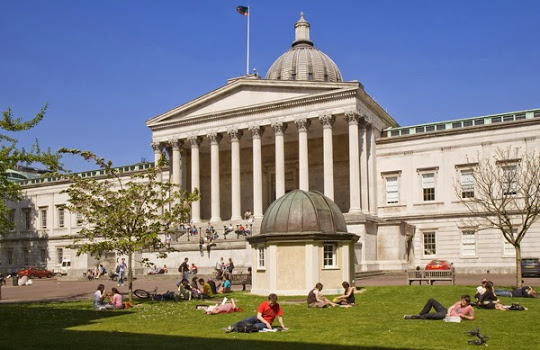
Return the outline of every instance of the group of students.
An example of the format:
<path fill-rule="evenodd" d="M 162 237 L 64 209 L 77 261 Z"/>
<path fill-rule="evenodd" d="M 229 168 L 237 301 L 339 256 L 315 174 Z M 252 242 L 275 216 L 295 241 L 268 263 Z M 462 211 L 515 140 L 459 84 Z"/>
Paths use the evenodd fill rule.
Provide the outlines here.
<path fill-rule="evenodd" d="M 435 299 L 430 298 L 422 309 L 419 314 L 409 315 L 405 315 L 403 319 L 413 319 L 444 320 L 452 322 L 458 322 L 463 319 L 468 320 L 474 320 L 474 306 L 486 309 L 495 309 L 504 311 L 508 310 L 511 306 L 504 306 L 498 298 L 498 295 L 508 297 L 514 297 L 539 298 L 538 294 L 532 287 L 528 286 L 512 290 L 494 289 L 493 282 L 484 279 L 481 286 L 477 287 L 477 293 L 475 294 L 476 302 L 471 302 L 471 296 L 466 294 L 461 296 L 460 300 L 447 309 Z"/>
<path fill-rule="evenodd" d="M 216 285 L 215 281 L 209 277 L 206 281 L 202 278 L 193 277 L 190 285 L 188 279 L 182 278 L 178 287 L 178 299 L 182 300 L 201 299 L 207 299 L 212 297 L 217 294 L 227 293 L 231 292 L 231 283 L 227 275 L 222 275 L 222 282 Z"/>
<path fill-rule="evenodd" d="M 128 308 L 132 306 L 132 304 L 128 302 L 124 303 L 123 298 L 117 288 L 112 288 L 112 293 L 105 293 L 105 287 L 103 284 L 99 284 L 96 291 L 94 295 L 94 308 L 99 310 L 112 309 L 121 309 Z M 108 298 L 110 302 L 106 303 L 104 300 Z"/>
<path fill-rule="evenodd" d="M 344 289 L 344 293 L 331 301 L 324 297 L 321 293 L 323 286 L 321 282 L 317 283 L 315 287 L 308 293 L 307 301 L 308 307 L 313 308 L 323 308 L 331 306 L 333 307 L 338 306 L 347 307 L 351 307 L 355 304 L 354 287 L 350 285 L 346 280 L 342 285 Z"/>

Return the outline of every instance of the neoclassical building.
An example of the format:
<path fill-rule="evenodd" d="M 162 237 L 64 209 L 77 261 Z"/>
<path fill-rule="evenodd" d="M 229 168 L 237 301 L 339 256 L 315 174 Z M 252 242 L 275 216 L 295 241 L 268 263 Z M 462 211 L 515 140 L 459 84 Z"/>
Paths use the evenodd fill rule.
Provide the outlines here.
<path fill-rule="evenodd" d="M 162 181 L 172 181 L 189 190 L 200 189 L 201 199 L 192 206 L 192 223 L 203 228 L 210 223 L 215 227 L 244 223 L 243 212 L 253 212 L 253 234 L 257 236 L 265 212 L 272 202 L 295 189 L 320 192 L 335 202 L 344 215 L 348 232 L 359 236 L 354 249 L 355 271 L 382 270 L 402 270 L 426 263 L 433 258 L 449 259 L 458 270 L 481 272 L 508 272 L 514 269 L 513 251 L 496 230 L 479 230 L 464 224 L 468 213 L 455 193 L 453 184 L 470 181 L 466 159 L 492 156 L 498 147 L 519 147 L 522 152 L 540 151 L 540 109 L 528 110 L 402 127 L 367 93 L 359 81 L 344 81 L 337 65 L 327 55 L 316 48 L 310 38 L 310 25 L 302 16 L 295 26 L 295 38 L 290 49 L 274 61 L 264 78 L 248 75 L 230 79 L 221 87 L 148 120 L 156 162 L 165 152 L 171 166 Z M 45 205 L 47 218 L 58 223 L 58 207 L 67 199 L 58 194 L 63 185 L 45 181 L 27 180 L 24 187 L 35 211 L 36 224 Z M 14 205 L 14 220 L 21 220 L 16 231 L 1 239 L 2 269 L 17 264 L 14 257 L 24 253 L 25 238 L 26 219 L 16 219 L 30 210 L 27 202 Z M 232 240 L 221 246 L 226 256 L 232 256 L 244 266 L 251 265 L 249 244 Z M 52 244 L 56 237 L 71 237 L 57 227 L 47 227 L 47 238 L 39 237 L 54 247 L 43 253 L 45 263 L 52 265 L 60 260 L 55 253 L 61 245 Z M 523 244 L 523 256 L 540 256 L 540 224 L 532 227 Z M 182 241 L 178 248 L 184 251 L 171 258 L 169 265 L 183 255 L 200 260 L 197 249 Z M 198 264 L 211 267 L 214 259 L 207 258 Z"/>

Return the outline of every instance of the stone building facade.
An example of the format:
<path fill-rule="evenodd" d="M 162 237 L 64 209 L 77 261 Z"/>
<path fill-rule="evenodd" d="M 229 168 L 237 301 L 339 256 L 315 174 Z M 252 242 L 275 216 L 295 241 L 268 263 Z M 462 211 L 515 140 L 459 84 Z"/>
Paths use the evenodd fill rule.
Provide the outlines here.
<path fill-rule="evenodd" d="M 510 145 L 523 151 L 540 152 L 540 109 L 402 127 L 367 93 L 359 81 L 344 81 L 337 65 L 325 54 L 316 48 L 311 40 L 309 23 L 302 16 L 295 26 L 295 40 L 290 49 L 275 61 L 264 79 L 256 75 L 232 78 L 222 87 L 146 121 L 152 132 L 152 144 L 157 162 L 163 151 L 168 156 L 170 167 L 162 180 L 177 183 L 188 190 L 199 189 L 202 197 L 192 208 L 192 223 L 203 228 L 210 223 L 217 228 L 244 223 L 243 213 L 253 212 L 253 234 L 257 235 L 265 211 L 274 200 L 295 189 L 321 192 L 335 202 L 344 215 L 348 232 L 358 235 L 354 256 L 357 271 L 380 270 L 400 270 L 424 264 L 433 258 L 449 259 L 458 270 L 480 272 L 490 271 L 508 272 L 514 269 L 512 253 L 500 234 L 493 230 L 478 231 L 461 223 L 468 214 L 453 191 L 453 183 L 461 179 L 467 158 L 475 156 L 488 157 L 498 148 Z M 23 187 L 28 199 L 12 205 L 19 224 L 16 231 L 1 238 L 2 270 L 30 262 L 31 256 L 50 267 L 61 261 L 59 247 L 66 245 L 77 230 L 76 218 L 64 212 L 64 227 L 60 227 L 60 206 L 66 199 L 59 192 L 68 185 L 45 181 L 28 180 Z M 162 262 L 173 267 L 184 255 L 211 269 L 215 258 L 200 257 L 196 243 L 180 241 L 178 247 L 183 251 Z M 230 240 L 219 245 L 225 256 L 234 256 L 240 266 L 251 265 L 246 241 Z M 523 255 L 540 257 L 540 224 L 532 227 L 523 245 Z M 47 217 L 46 231 L 42 226 L 42 214 Z M 423 198 L 424 189 L 428 189 L 429 197 Z"/>

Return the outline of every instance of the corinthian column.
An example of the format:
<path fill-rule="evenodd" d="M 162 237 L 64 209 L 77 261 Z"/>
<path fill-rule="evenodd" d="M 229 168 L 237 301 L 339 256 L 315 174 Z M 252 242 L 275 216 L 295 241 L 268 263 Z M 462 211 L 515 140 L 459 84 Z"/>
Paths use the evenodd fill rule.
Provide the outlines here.
<path fill-rule="evenodd" d="M 367 138 L 368 136 L 366 131 L 367 125 L 364 119 L 359 125 L 360 141 L 361 145 L 360 158 L 360 174 L 361 196 L 361 208 L 362 212 L 367 213 L 368 211 L 368 183 L 368 174 L 367 151 Z"/>
<path fill-rule="evenodd" d="M 308 136 L 307 132 L 311 122 L 309 119 L 301 119 L 296 121 L 295 122 L 298 130 L 299 142 L 299 189 L 306 191 L 309 191 L 309 174 L 308 151 Z"/>
<path fill-rule="evenodd" d="M 184 141 L 180 140 L 173 140 L 172 142 L 171 140 L 172 148 L 172 183 L 180 187 L 181 183 L 181 160 L 180 151 Z"/>
<path fill-rule="evenodd" d="M 335 121 L 335 117 L 331 115 L 326 115 L 319 117 L 319 119 L 323 126 L 323 154 L 324 188 L 324 195 L 328 197 L 333 200 L 334 198 L 334 183 L 333 160 L 333 144 L 332 131 L 333 125 Z"/>
<path fill-rule="evenodd" d="M 155 165 L 156 168 L 160 166 L 161 165 L 159 165 L 162 154 L 162 145 L 158 142 L 153 142 L 151 145 L 153 149 L 154 153 L 154 157 Z M 162 172 L 161 171 L 157 174 L 156 181 L 161 183 L 163 180 Z M 163 208 L 161 207 L 159 208 L 158 209 L 158 214 L 162 214 L 163 212 Z M 162 197 L 158 198 L 161 199 L 161 198 Z"/>
<path fill-rule="evenodd" d="M 231 220 L 241 220 L 241 177 L 240 154 L 240 140 L 243 134 L 242 130 L 230 130 L 229 133 L 231 144 L 231 215 Z"/>
<path fill-rule="evenodd" d="M 276 123 L 272 125 L 275 133 L 275 181 L 276 199 L 279 198 L 285 194 L 285 173 L 284 150 L 284 134 L 287 128 L 287 124 L 280 123 Z"/>
<path fill-rule="evenodd" d="M 221 221 L 220 212 L 220 180 L 219 157 L 219 143 L 222 138 L 222 135 L 218 133 L 211 133 L 206 136 L 210 139 L 211 159 L 211 216 L 210 221 L 217 222 Z"/>
<path fill-rule="evenodd" d="M 263 218 L 262 191 L 262 159 L 261 138 L 264 131 L 264 127 L 260 126 L 249 127 L 252 135 L 253 149 L 253 214 L 255 218 Z"/>
<path fill-rule="evenodd" d="M 202 141 L 202 137 L 193 137 L 189 139 L 191 146 L 191 191 L 193 192 L 195 189 L 200 190 L 200 172 L 199 151 L 199 147 Z M 193 223 L 198 223 L 201 221 L 200 210 L 200 200 L 192 202 L 192 209 L 191 214 Z"/>
<path fill-rule="evenodd" d="M 348 112 L 346 115 L 349 126 L 349 172 L 350 186 L 349 184 L 350 192 L 350 204 L 349 213 L 357 213 L 361 211 L 360 200 L 360 174 L 359 151 L 359 131 L 358 133 L 359 115 L 357 112 Z"/>

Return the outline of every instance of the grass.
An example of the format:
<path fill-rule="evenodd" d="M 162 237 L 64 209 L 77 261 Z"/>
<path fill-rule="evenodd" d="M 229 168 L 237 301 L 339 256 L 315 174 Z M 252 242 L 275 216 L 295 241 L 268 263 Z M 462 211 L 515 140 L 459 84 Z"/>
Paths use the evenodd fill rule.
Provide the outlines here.
<path fill-rule="evenodd" d="M 285 325 L 291 329 L 287 332 L 243 334 L 235 333 L 226 334 L 223 328 L 245 317 L 254 315 L 257 306 L 264 298 L 240 292 L 230 294 L 245 311 L 239 313 L 208 316 L 194 307 L 199 301 L 183 302 L 143 302 L 141 306 L 132 309 L 112 311 L 97 311 L 92 308 L 92 301 L 57 303 L 0 304 L 0 318 L 1 322 L 0 343 L 3 349 L 122 349 L 176 349 L 215 348 L 220 350 L 233 349 L 308 349 L 312 350 L 339 349 L 468 349 L 467 340 L 473 339 L 463 333 L 477 327 L 489 337 L 488 343 L 490 349 L 540 349 L 540 336 L 538 332 L 540 321 L 540 299 L 518 299 L 529 310 L 521 312 L 517 311 L 476 310 L 476 320 L 457 323 L 447 323 L 440 321 L 404 320 L 402 315 L 418 313 L 428 298 L 434 297 L 447 307 L 456 302 L 461 294 L 473 293 L 475 287 L 453 286 L 398 286 L 393 287 L 369 287 L 357 297 L 357 306 L 352 308 L 308 309 L 304 303 L 286 302 L 299 297 L 280 297 L 279 301 L 283 307 Z M 501 298 L 504 304 L 512 303 L 512 298 Z"/>

